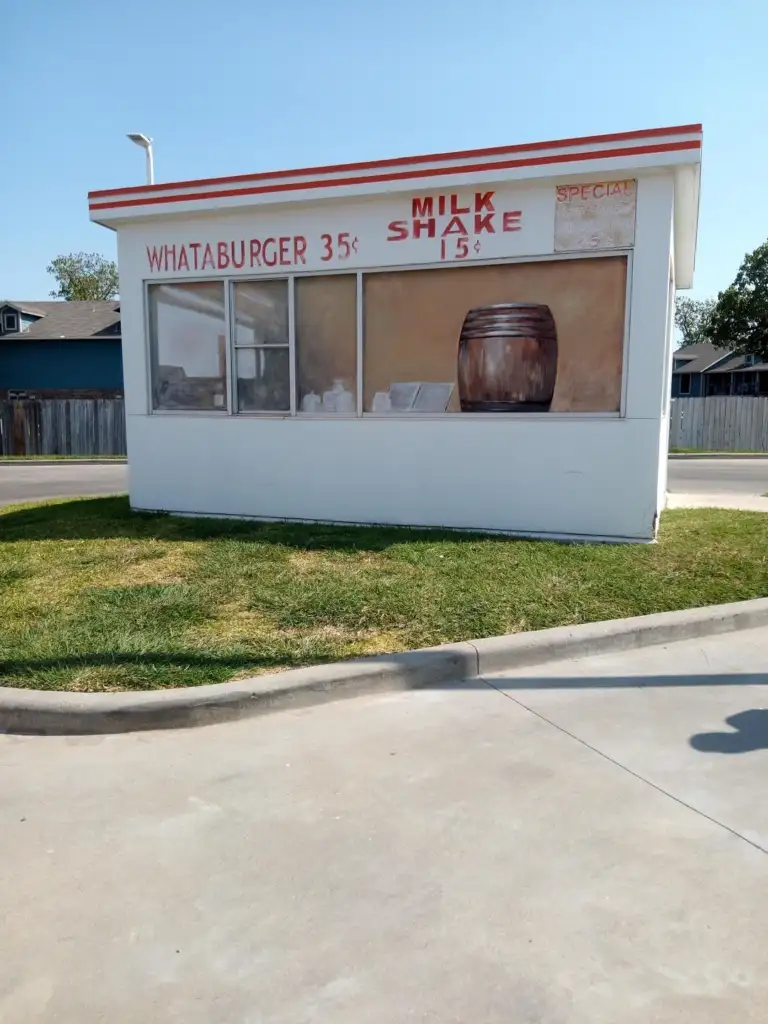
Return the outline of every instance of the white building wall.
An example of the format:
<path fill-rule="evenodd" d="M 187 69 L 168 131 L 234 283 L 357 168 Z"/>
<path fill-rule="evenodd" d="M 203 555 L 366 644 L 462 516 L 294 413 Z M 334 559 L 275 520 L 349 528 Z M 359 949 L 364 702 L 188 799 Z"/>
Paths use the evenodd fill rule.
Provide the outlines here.
<path fill-rule="evenodd" d="M 118 240 L 131 505 L 137 508 L 204 514 L 473 528 L 537 534 L 651 540 L 662 503 L 663 392 L 667 338 L 669 251 L 673 209 L 673 181 L 671 171 L 638 179 L 636 236 L 632 261 L 628 343 L 624 367 L 625 417 L 547 414 L 504 417 L 461 415 L 409 418 L 313 419 L 182 413 L 150 414 L 143 299 L 147 243 L 189 227 L 191 218 L 158 218 L 121 227 Z M 223 232 L 232 219 L 208 215 L 195 219 L 195 234 Z"/>

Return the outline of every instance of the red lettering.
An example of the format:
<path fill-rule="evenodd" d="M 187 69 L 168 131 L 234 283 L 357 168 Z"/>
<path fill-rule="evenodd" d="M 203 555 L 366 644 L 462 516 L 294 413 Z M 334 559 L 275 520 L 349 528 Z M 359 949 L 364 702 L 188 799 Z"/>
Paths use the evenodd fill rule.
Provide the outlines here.
<path fill-rule="evenodd" d="M 522 211 L 516 210 L 518 211 L 505 211 L 502 216 L 502 228 L 504 232 L 513 232 L 522 230 L 521 220 L 522 216 Z"/>
<path fill-rule="evenodd" d="M 198 264 L 198 252 L 201 246 L 201 243 L 190 243 L 189 248 L 193 251 L 194 263 L 194 268 L 195 270 L 199 269 Z"/>
<path fill-rule="evenodd" d="M 451 194 L 450 199 L 450 214 L 455 215 L 468 214 L 470 211 L 470 206 L 464 207 L 459 206 L 459 197 L 455 194 Z"/>
<path fill-rule="evenodd" d="M 467 235 L 468 231 L 460 217 L 454 216 L 442 232 L 442 237 L 452 234 Z"/>
<path fill-rule="evenodd" d="M 218 263 L 218 269 L 227 269 L 229 266 L 229 262 L 228 247 L 226 242 L 222 241 L 217 243 Z"/>
<path fill-rule="evenodd" d="M 281 236 L 279 240 L 280 266 L 286 266 L 291 265 L 290 250 L 290 242 L 291 240 L 289 236 Z"/>
<path fill-rule="evenodd" d="M 206 269 L 207 265 L 210 264 L 211 268 L 215 268 L 215 262 L 213 256 L 212 248 L 210 244 L 206 242 L 204 253 L 202 265 L 202 269 Z"/>
<path fill-rule="evenodd" d="M 624 192 L 623 183 L 613 183 L 610 187 L 610 195 L 622 194 Z"/>
<path fill-rule="evenodd" d="M 571 199 L 579 195 L 580 191 L 579 186 L 569 186 L 568 189 L 568 198 Z"/>
<path fill-rule="evenodd" d="M 474 230 L 475 234 L 480 234 L 484 231 L 488 233 L 495 233 L 495 229 L 493 225 L 493 220 L 494 214 L 488 214 L 482 215 L 478 213 L 474 218 Z"/>
<path fill-rule="evenodd" d="M 176 270 L 183 270 L 181 269 L 189 270 L 189 266 L 186 248 L 183 244 L 180 248 L 180 251 Z"/>
<path fill-rule="evenodd" d="M 567 187 L 563 186 L 558 186 L 556 189 L 557 201 L 562 202 L 568 200 L 568 192 Z"/>
<path fill-rule="evenodd" d="M 307 249 L 307 242 L 305 236 L 294 236 L 293 241 L 293 260 L 294 264 L 306 264 L 305 254 Z"/>
<path fill-rule="evenodd" d="M 396 220 L 388 223 L 388 229 L 389 233 L 387 237 L 387 241 L 398 241 L 407 239 L 409 234 L 406 220 Z"/>
<path fill-rule="evenodd" d="M 160 272 L 162 268 L 163 247 L 153 246 L 151 250 L 148 245 L 146 248 L 149 265 L 151 271 L 156 271 Z"/>
<path fill-rule="evenodd" d="M 430 218 L 426 220 L 413 220 L 413 237 L 417 239 L 421 237 L 422 233 L 426 231 L 427 237 L 435 237 L 436 229 L 436 222 L 435 218 Z"/>
<path fill-rule="evenodd" d="M 446 199 L 445 195 L 438 195 L 438 215 L 443 216 L 446 212 Z"/>
<path fill-rule="evenodd" d="M 243 267 L 245 262 L 245 243 L 242 239 L 239 243 L 240 249 L 240 258 L 239 263 L 236 257 L 236 241 L 231 241 L 231 260 L 233 267 L 239 269 Z"/>
<path fill-rule="evenodd" d="M 251 239 L 249 248 L 250 250 L 250 267 L 261 266 L 261 241 L 258 239 Z"/>
<path fill-rule="evenodd" d="M 164 245 L 165 263 L 165 270 L 167 271 L 170 269 L 175 272 L 176 268 L 176 249 L 175 245 L 172 246 Z M 169 269 L 169 254 L 171 255 L 170 264 L 171 264 Z"/>
<path fill-rule="evenodd" d="M 412 201 L 412 218 L 428 217 L 431 218 L 434 213 L 434 202 L 432 197 L 428 196 L 423 198 L 414 197 Z"/>
<path fill-rule="evenodd" d="M 492 213 L 494 209 L 493 201 L 494 191 L 489 191 L 484 193 L 475 193 L 474 204 L 475 213 L 479 213 L 485 210 Z"/>
<path fill-rule="evenodd" d="M 593 187 L 592 194 L 595 199 L 602 198 L 605 194 L 605 186 L 601 184 L 597 184 Z"/>
<path fill-rule="evenodd" d="M 268 266 L 276 266 L 278 257 L 277 250 L 277 242 L 275 238 L 271 237 L 264 240 L 262 250 L 264 263 Z M 271 259 L 268 255 L 267 250 L 270 246 L 273 253 Z"/>

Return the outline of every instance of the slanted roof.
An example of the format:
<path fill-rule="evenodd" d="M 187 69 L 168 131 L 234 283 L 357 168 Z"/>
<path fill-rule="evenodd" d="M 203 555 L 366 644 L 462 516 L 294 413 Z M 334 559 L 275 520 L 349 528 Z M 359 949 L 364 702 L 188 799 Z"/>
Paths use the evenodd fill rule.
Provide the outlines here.
<path fill-rule="evenodd" d="M 691 373 L 703 373 L 719 361 L 731 355 L 730 350 L 723 348 L 719 348 L 706 342 L 686 346 L 674 352 L 674 359 L 687 358 L 684 366 L 674 369 L 672 374 Z"/>
<path fill-rule="evenodd" d="M 716 366 L 713 366 L 705 372 L 733 372 L 742 369 L 755 369 L 752 364 L 746 365 L 746 357 L 743 355 L 733 355 L 728 360 Z"/>
<path fill-rule="evenodd" d="M 98 337 L 120 337 L 120 300 L 94 301 L 66 301 L 20 302 L 6 299 L 1 305 L 11 306 L 21 311 L 32 313 L 42 318 L 29 325 L 26 330 L 2 335 L 0 341 L 11 339 L 40 340 L 77 339 L 81 340 Z"/>
<path fill-rule="evenodd" d="M 47 303 L 28 302 L 24 301 L 5 299 L 7 300 L 0 300 L 0 308 L 7 305 L 12 307 L 21 313 L 27 313 L 38 316 L 45 315 L 41 307 Z"/>

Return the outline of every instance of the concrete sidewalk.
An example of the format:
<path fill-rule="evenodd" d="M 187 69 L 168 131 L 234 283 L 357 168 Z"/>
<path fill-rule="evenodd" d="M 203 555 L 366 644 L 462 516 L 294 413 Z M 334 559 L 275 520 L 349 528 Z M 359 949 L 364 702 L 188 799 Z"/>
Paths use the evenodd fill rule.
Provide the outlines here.
<path fill-rule="evenodd" d="M 667 508 L 718 508 L 768 512 L 768 497 L 738 493 L 690 493 L 667 493 Z"/>
<path fill-rule="evenodd" d="M 398 1024 L 405 1021 L 518 1024 L 715 1024 L 764 1021 L 768 995 L 767 892 L 768 628 L 532 668 L 450 688 L 372 696 L 193 730 L 83 737 L 1 737 L 4 871 L 0 875 L 5 934 L 0 969 L 0 1019 L 5 1024 L 63 1021 L 132 1024 L 135 1020 L 216 1024 Z"/>

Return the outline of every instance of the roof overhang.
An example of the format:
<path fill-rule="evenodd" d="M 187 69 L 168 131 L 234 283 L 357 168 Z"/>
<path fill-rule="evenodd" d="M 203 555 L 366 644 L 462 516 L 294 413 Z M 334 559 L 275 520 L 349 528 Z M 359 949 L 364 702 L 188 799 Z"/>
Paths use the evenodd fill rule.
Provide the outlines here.
<path fill-rule="evenodd" d="M 167 183 L 89 192 L 90 220 L 114 229 L 145 218 L 195 215 L 253 207 L 446 188 L 543 179 L 563 181 L 591 180 L 617 175 L 628 177 L 671 168 L 675 182 L 675 255 L 677 288 L 692 286 L 698 218 L 702 125 L 689 125 L 476 150 L 225 177 Z"/>

